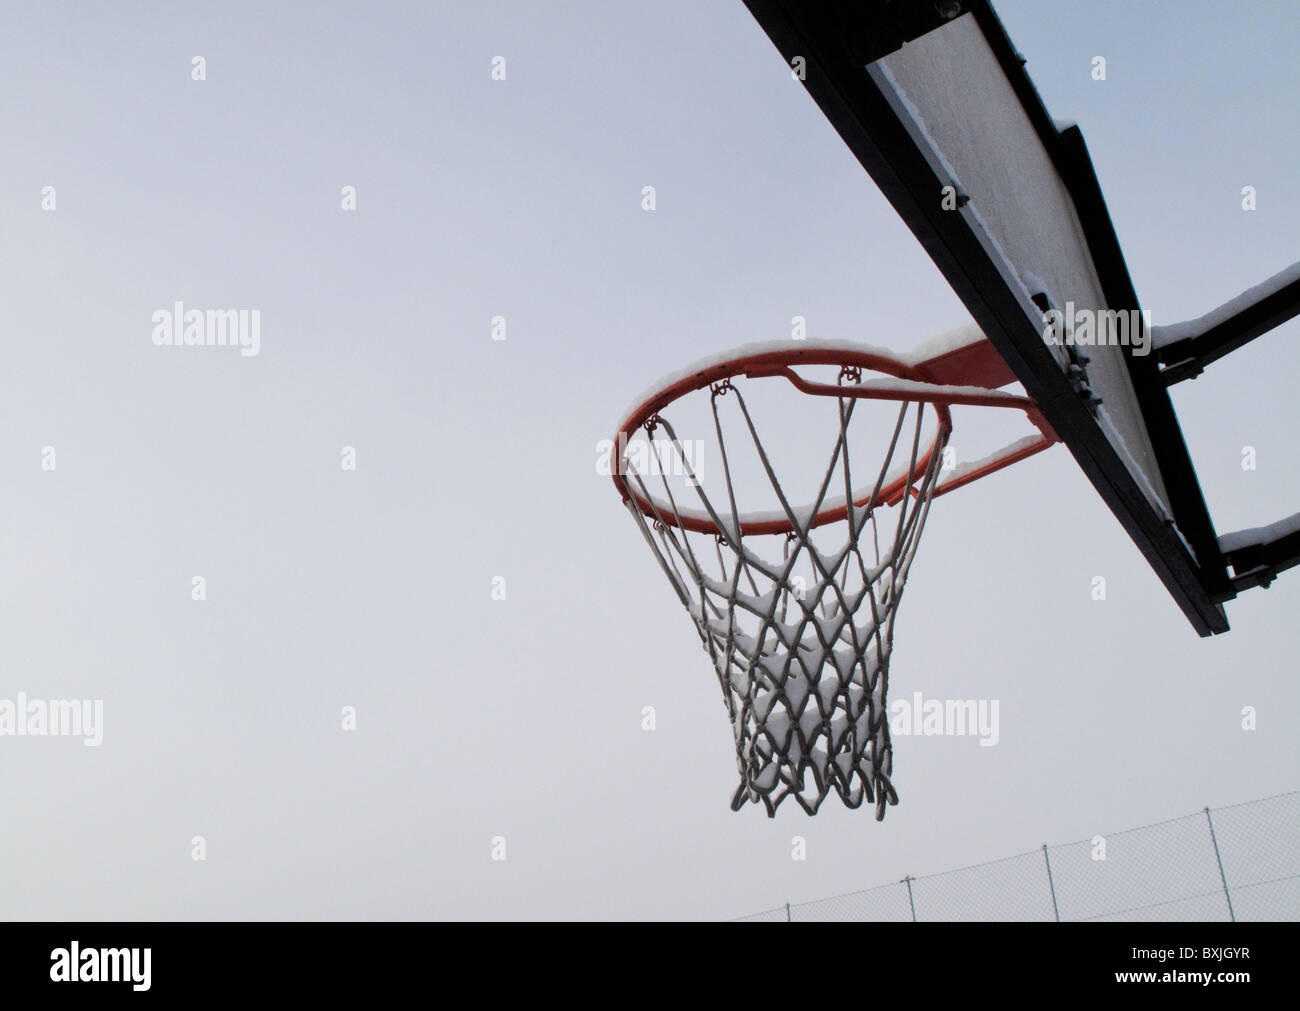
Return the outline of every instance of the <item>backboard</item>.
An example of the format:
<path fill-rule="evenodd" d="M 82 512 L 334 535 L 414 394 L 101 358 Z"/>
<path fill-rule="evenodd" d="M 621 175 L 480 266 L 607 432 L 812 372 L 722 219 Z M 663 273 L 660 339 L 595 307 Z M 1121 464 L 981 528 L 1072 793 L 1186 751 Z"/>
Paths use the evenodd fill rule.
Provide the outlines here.
<path fill-rule="evenodd" d="M 988 0 L 744 0 L 747 6 L 840 135 L 916 236 L 1201 636 L 1229 629 L 1221 602 L 1234 596 L 1230 577 L 1152 347 L 1150 334 L 1079 128 L 1053 122 Z"/>

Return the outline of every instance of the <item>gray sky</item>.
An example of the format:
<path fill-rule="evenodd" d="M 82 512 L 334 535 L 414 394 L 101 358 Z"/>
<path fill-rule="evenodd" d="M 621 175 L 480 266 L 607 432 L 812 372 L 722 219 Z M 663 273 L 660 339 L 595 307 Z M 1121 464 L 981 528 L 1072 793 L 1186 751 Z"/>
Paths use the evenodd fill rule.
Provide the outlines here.
<path fill-rule="evenodd" d="M 911 736 L 894 741 L 899 804 L 881 824 L 830 799 L 817 817 L 729 810 L 736 763 L 715 676 L 693 630 L 595 460 L 631 398 L 657 376 L 730 345 L 783 338 L 798 313 L 814 335 L 908 348 L 970 317 L 738 0 L 641 6 L 624 3 L 313 5 L 312 11 L 246 4 L 11 5 L 1 46 L 0 325 L 10 352 L 0 389 L 6 492 L 0 514 L 0 695 L 104 699 L 104 744 L 0 736 L 0 891 L 6 918 L 723 917 L 1006 855 L 1296 788 L 1296 575 L 1229 604 L 1230 634 L 1200 641 L 1063 448 L 936 503 L 901 611 L 891 684 L 898 694 L 1000 700 L 1001 742 Z M 1287 3 L 1181 5 L 1004 0 L 996 6 L 1053 115 L 1083 127 L 1140 295 L 1160 323 L 1200 314 L 1297 259 L 1296 11 Z M 1299 354 L 1293 322 L 1173 394 L 1219 530 L 1267 523 L 1296 510 L 1300 492 L 1290 431 Z M 153 346 L 151 314 L 174 304 L 261 310 L 261 353 Z M 1258 730 L 1240 730 L 1242 706 L 1257 707 Z M 807 838 L 808 860 L 791 861 L 791 836 Z M 1090 79 L 1093 56 L 1108 58 L 1108 80 Z M 357 211 L 340 210 L 342 187 L 356 186 Z M 1258 211 L 1240 210 L 1245 185 L 1258 189 Z M 356 472 L 340 469 L 342 447 L 357 447 Z M 1107 577 L 1107 601 L 1089 599 L 1095 575 Z M 641 211 L 641 187 L 656 187 L 657 210 Z M 342 707 L 356 706 L 357 730 L 340 730 Z M 1257 448 L 1258 470 L 1241 470 L 1242 447 Z M 641 730 L 642 707 L 656 707 L 657 730 Z"/>

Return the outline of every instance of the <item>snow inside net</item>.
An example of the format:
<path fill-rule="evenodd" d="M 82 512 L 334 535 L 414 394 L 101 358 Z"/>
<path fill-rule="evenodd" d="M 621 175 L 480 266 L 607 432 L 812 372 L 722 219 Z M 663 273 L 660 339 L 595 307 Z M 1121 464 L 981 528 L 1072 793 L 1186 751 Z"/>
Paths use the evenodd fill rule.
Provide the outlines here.
<path fill-rule="evenodd" d="M 757 802 L 771 815 L 789 797 L 811 815 L 833 791 L 850 809 L 872 803 L 880 820 L 888 804 L 896 804 L 887 705 L 889 663 L 898 606 L 939 473 L 948 432 L 931 409 L 909 402 L 891 405 L 893 432 L 872 431 L 868 440 L 850 426 L 860 400 L 838 398 L 839 427 L 827 432 L 829 465 L 811 501 L 786 495 L 741 390 L 729 380 L 707 390 L 722 474 L 722 487 L 706 491 L 671 422 L 661 414 L 646 424 L 647 435 L 670 444 L 687 479 L 674 489 L 663 468 L 644 473 L 624 454 L 624 471 L 629 487 L 651 505 L 647 515 L 632 499 L 626 503 L 691 618 L 717 673 L 733 732 L 740 781 L 731 801 L 733 810 Z M 780 507 L 760 513 L 738 510 L 733 460 L 741 446 L 756 459 Z M 784 534 L 745 534 L 743 527 L 776 516 L 786 519 L 793 530 Z M 684 519 L 707 517 L 715 534 L 685 530 Z M 857 503 L 839 519 L 826 522 L 826 511 L 846 502 Z M 839 382 L 861 382 L 857 369 L 844 369 Z M 901 479 L 902 493 L 887 494 Z"/>

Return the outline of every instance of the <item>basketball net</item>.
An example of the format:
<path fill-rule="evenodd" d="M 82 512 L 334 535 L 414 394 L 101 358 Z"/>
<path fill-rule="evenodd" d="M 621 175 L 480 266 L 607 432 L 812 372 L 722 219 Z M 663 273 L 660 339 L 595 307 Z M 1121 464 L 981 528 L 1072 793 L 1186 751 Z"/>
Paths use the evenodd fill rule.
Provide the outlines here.
<path fill-rule="evenodd" d="M 862 370 L 845 365 L 839 373 L 839 427 L 826 472 L 811 506 L 795 508 L 775 473 L 740 388 L 729 378 L 708 388 L 727 501 L 713 502 L 703 489 L 671 423 L 659 412 L 643 423 L 648 437 L 663 429 L 697 502 L 679 503 L 661 467 L 659 477 L 641 473 L 624 452 L 619 472 L 631 493 L 625 503 L 692 619 L 717 673 L 733 731 L 740 783 L 732 798 L 733 811 L 748 803 L 762 803 L 770 817 L 789 796 L 811 815 L 833 790 L 850 809 L 873 802 L 878 821 L 898 798 L 891 781 L 892 757 L 887 708 L 889 665 L 897 610 L 935 488 L 951 425 L 946 409 L 903 399 L 884 457 L 873 464 L 866 495 L 851 466 L 849 430 Z M 779 514 L 759 519 L 738 512 L 721 406 L 729 400 L 738 408 L 739 438 L 749 438 L 780 506 Z M 927 408 L 936 432 L 921 438 Z"/>

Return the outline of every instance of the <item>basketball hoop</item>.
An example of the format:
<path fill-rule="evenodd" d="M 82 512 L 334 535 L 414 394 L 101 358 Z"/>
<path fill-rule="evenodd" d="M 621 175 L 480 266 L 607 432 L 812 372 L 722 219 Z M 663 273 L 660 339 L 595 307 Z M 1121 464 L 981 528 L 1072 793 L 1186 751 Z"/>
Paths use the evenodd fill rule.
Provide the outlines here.
<path fill-rule="evenodd" d="M 994 389 L 1014 380 L 990 345 L 971 327 L 963 341 L 921 361 L 848 343 L 752 346 L 709 360 L 664 383 L 632 410 L 618 432 L 610 463 L 615 485 L 689 615 L 714 665 L 733 728 L 740 779 L 731 808 L 761 802 L 770 817 L 788 796 L 812 815 L 833 790 L 850 809 L 874 802 L 877 820 L 896 799 L 887 713 L 888 672 L 897 609 L 931 502 L 938 496 L 1049 447 L 1057 439 L 1030 399 Z M 745 396 L 753 384 L 780 380 L 804 395 L 837 401 L 839 422 L 827 469 L 810 505 L 793 506 L 774 470 Z M 940 479 L 955 404 L 1023 410 L 1039 433 Z M 721 493 L 706 491 L 665 409 L 706 390 L 721 467 Z M 780 506 L 766 513 L 740 510 L 727 428 L 737 428 L 756 454 L 757 470 Z M 656 468 L 638 469 L 627 449 L 639 431 L 652 438 L 662 430 L 687 481 L 676 493 L 662 470 L 657 498 L 647 484 Z M 898 404 L 891 431 L 873 433 L 886 447 L 868 469 L 851 423 L 858 405 L 871 400 Z M 838 370 L 832 382 L 816 382 L 794 369 Z M 868 478 L 855 484 L 859 467 Z M 948 385 L 955 378 L 974 385 Z"/>

